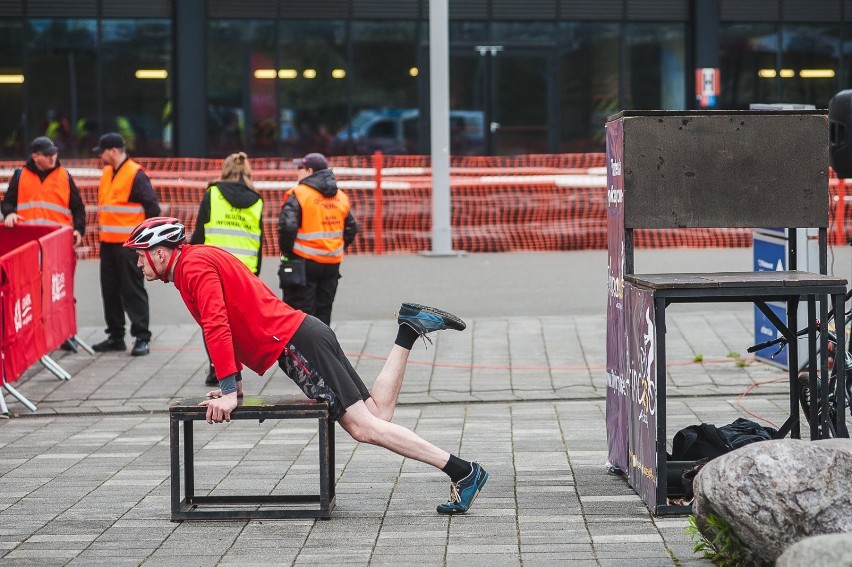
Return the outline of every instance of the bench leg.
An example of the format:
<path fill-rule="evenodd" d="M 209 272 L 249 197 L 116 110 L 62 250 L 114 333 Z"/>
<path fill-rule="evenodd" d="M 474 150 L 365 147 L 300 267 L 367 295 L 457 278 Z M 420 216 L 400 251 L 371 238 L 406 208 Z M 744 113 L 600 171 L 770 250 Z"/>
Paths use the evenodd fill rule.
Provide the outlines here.
<path fill-rule="evenodd" d="M 180 452 L 179 429 L 180 421 L 171 416 L 170 421 L 170 435 L 171 491 L 171 506 L 172 520 L 175 521 L 175 518 L 180 509 L 180 503 L 181 499 L 180 490 Z"/>
<path fill-rule="evenodd" d="M 335 422 L 329 418 L 328 421 L 328 434 L 330 451 L 328 468 L 330 477 L 330 495 L 333 507 L 334 500 L 336 496 L 335 469 L 336 465 L 335 460 L 335 449 L 336 445 L 335 438 Z"/>
<path fill-rule="evenodd" d="M 319 456 L 320 478 L 320 509 L 330 517 L 330 513 L 331 493 L 330 488 L 331 482 L 329 466 L 331 461 L 330 446 L 330 420 L 320 416 L 318 419 L 319 437 Z"/>
<path fill-rule="evenodd" d="M 184 425 L 184 492 L 187 502 L 190 502 L 194 496 L 194 457 L 193 420 L 183 421 Z"/>

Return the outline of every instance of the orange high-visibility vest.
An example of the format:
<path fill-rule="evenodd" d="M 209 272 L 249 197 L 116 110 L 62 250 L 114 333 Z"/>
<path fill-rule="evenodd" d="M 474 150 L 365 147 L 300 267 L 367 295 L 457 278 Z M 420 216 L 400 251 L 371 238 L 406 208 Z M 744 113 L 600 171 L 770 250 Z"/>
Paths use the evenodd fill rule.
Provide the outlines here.
<path fill-rule="evenodd" d="M 18 201 L 16 210 L 25 220 L 29 224 L 60 225 L 69 226 L 73 223 L 69 206 L 70 198 L 70 187 L 68 171 L 61 167 L 57 167 L 46 176 L 43 182 L 38 174 L 26 168 L 22 168 L 18 188 Z"/>
<path fill-rule="evenodd" d="M 144 208 L 138 203 L 132 203 L 128 201 L 135 177 L 141 166 L 128 158 L 113 177 L 113 166 L 104 167 L 100 181 L 98 198 L 100 241 L 110 243 L 124 243 L 138 224 L 145 220 Z"/>
<path fill-rule="evenodd" d="M 301 184 L 291 190 L 300 204 L 302 215 L 302 222 L 297 232 L 293 250 L 297 255 L 325 264 L 341 263 L 343 257 L 344 247 L 343 233 L 345 220 L 350 210 L 349 197 L 339 189 L 334 197 L 326 197 L 312 187 Z"/>

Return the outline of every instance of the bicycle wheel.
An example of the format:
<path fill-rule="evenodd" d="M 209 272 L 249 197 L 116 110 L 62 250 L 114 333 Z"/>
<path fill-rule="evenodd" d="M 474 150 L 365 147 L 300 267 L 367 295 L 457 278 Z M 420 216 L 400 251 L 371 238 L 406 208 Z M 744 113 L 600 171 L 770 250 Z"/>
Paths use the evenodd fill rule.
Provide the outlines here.
<path fill-rule="evenodd" d="M 811 428 L 817 427 L 819 432 L 819 437 L 824 438 L 822 430 L 821 416 L 822 408 L 817 400 L 816 418 L 812 415 L 810 406 L 812 395 L 808 370 L 804 370 L 798 376 L 798 388 L 799 400 L 803 415 Z M 837 410 L 834 389 L 836 382 L 836 377 L 832 375 L 829 385 L 829 437 L 836 437 L 834 424 L 836 423 Z"/>
<path fill-rule="evenodd" d="M 799 402 L 801 407 L 802 413 L 810 427 L 813 428 L 815 423 L 819 424 L 819 418 L 814 419 L 811 413 L 811 409 L 810 405 L 811 401 L 811 393 L 809 377 L 809 371 L 805 370 L 798 374 L 798 394 Z M 819 412 L 819 408 L 817 408 L 817 417 Z"/>

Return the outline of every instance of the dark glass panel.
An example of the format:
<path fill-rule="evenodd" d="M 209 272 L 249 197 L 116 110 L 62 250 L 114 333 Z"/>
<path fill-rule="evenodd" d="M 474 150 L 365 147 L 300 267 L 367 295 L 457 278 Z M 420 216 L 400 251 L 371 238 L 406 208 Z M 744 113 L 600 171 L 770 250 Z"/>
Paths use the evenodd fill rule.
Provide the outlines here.
<path fill-rule="evenodd" d="M 619 28 L 618 23 L 562 23 L 560 30 L 561 115 L 562 121 L 560 152 L 605 152 L 605 140 L 604 127 L 607 117 L 619 111 L 618 82 L 619 54 L 618 50 Z"/>
<path fill-rule="evenodd" d="M 346 56 L 346 26 L 344 21 L 301 21 L 281 23 L 281 38 L 280 67 L 278 74 L 279 99 L 281 122 L 280 138 L 283 155 L 299 156 L 309 152 L 334 153 L 334 134 L 343 128 L 347 120 L 347 97 L 351 73 Z"/>
<path fill-rule="evenodd" d="M 748 109 L 751 103 L 781 103 L 778 85 L 780 78 L 777 74 L 778 34 L 776 24 L 752 24 L 744 23 L 728 24 L 722 23 L 720 30 L 720 64 L 721 84 L 720 109 Z"/>
<path fill-rule="evenodd" d="M 367 154 L 377 150 L 396 154 L 415 153 L 419 152 L 417 134 L 419 127 L 409 122 L 418 122 L 418 77 L 421 71 L 418 67 L 416 43 L 417 22 L 404 21 L 370 22 L 364 21 L 351 23 L 353 59 L 351 93 L 354 113 L 351 125 L 344 126 L 335 139 L 335 150 L 339 153 Z M 390 136 L 379 137 L 368 135 L 374 121 L 393 122 L 393 132 Z"/>
<path fill-rule="evenodd" d="M 492 25 L 492 38 L 495 43 L 508 43 L 528 45 L 531 44 L 553 44 L 555 40 L 556 27 L 553 23 L 547 22 L 494 22 Z"/>
<path fill-rule="evenodd" d="M 27 130 L 30 138 L 40 135 L 47 135 L 54 139 L 64 156 L 91 156 L 92 138 L 97 139 L 97 25 L 95 20 L 52 19 L 37 19 L 28 21 L 29 27 L 27 36 L 28 64 L 27 89 L 28 103 Z"/>
<path fill-rule="evenodd" d="M 685 108 L 686 76 L 684 67 L 685 45 L 685 29 L 683 24 L 671 24 L 655 23 L 631 24 L 624 24 L 626 66 L 625 67 L 623 108 L 645 110 L 673 110 Z"/>
<path fill-rule="evenodd" d="M 23 112 L 23 88 L 24 72 L 21 59 L 23 34 L 21 21 L 0 21 L 0 139 L 2 143 L 0 147 L 0 155 L 12 159 L 18 159 L 25 155 L 28 140 L 24 129 Z"/>
<path fill-rule="evenodd" d="M 251 156 L 267 156 L 278 155 L 277 140 L 278 136 L 277 105 L 275 94 L 277 75 L 275 47 L 275 27 L 271 21 L 215 20 L 208 23 L 208 67 L 207 74 L 208 94 L 208 153 L 213 157 L 223 157 L 235 151 L 246 151 Z"/>
<path fill-rule="evenodd" d="M 99 127 L 101 132 L 113 130 L 123 135 L 129 153 L 141 156 L 171 155 L 171 81 L 172 29 L 170 20 L 106 20 L 102 21 L 103 93 L 104 124 Z"/>
<path fill-rule="evenodd" d="M 782 103 L 812 104 L 817 108 L 827 108 L 829 99 L 840 89 L 839 80 L 840 61 L 839 56 L 841 43 L 840 36 L 841 32 L 839 24 L 815 24 L 811 25 L 785 25 L 782 34 L 782 68 L 789 70 L 784 74 L 793 76 L 781 77 Z"/>

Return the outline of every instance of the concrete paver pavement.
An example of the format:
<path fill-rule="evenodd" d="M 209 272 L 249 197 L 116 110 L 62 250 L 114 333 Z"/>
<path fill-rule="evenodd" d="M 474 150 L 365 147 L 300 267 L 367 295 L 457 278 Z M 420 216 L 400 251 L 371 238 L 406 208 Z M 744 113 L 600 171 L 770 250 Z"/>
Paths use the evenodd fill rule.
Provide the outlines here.
<path fill-rule="evenodd" d="M 37 365 L 15 385 L 40 408 L 33 415 L 7 394 L 10 411 L 19 415 L 0 423 L 0 555 L 8 565 L 313 565 L 525 565 L 696 565 L 709 563 L 693 555 L 685 517 L 654 518 L 622 478 L 606 474 L 605 387 L 605 317 L 602 303 L 593 311 L 547 312 L 546 297 L 570 284 L 559 280 L 532 290 L 517 282 L 493 283 L 494 293 L 512 295 L 504 287 L 514 286 L 527 315 L 495 310 L 491 317 L 477 301 L 471 316 L 453 304 L 452 278 L 425 257 L 363 258 L 378 281 L 386 281 L 413 264 L 442 280 L 447 301 L 408 282 L 403 298 L 437 303 L 468 319 L 468 331 L 437 333 L 433 345 L 415 345 L 395 420 L 455 454 L 482 462 L 492 476 L 468 516 L 440 517 L 433 508 L 449 494 L 445 475 L 376 447 L 356 444 L 338 427 L 336 450 L 337 506 L 330 521 L 169 522 L 168 403 L 175 398 L 205 393 L 206 360 L 198 328 L 156 302 L 151 355 L 136 359 L 124 353 L 52 353 L 73 378 L 64 383 Z M 750 412 L 777 425 L 785 419 L 787 402 L 783 371 L 736 356 L 752 343 L 752 307 L 741 305 L 698 309 L 673 306 L 668 317 L 669 372 L 668 439 L 681 427 L 705 421 L 722 425 Z M 318 484 L 316 429 L 299 422 L 258 424 L 196 425 L 196 493 L 238 490 L 288 491 Z M 333 326 L 346 353 L 369 385 L 395 337 L 394 304 L 366 319 L 340 301 Z M 246 391 L 255 394 L 296 393 L 296 386 L 275 367 L 262 376 L 246 373 Z M 528 275 L 573 253 L 541 258 L 507 258 Z M 78 307 L 98 292 L 82 267 L 77 282 Z M 100 323 L 81 325 L 80 336 L 90 344 L 103 337 Z M 156 283 L 148 285 L 154 298 L 175 289 Z M 351 273 L 359 272 L 359 257 L 347 258 Z"/>

